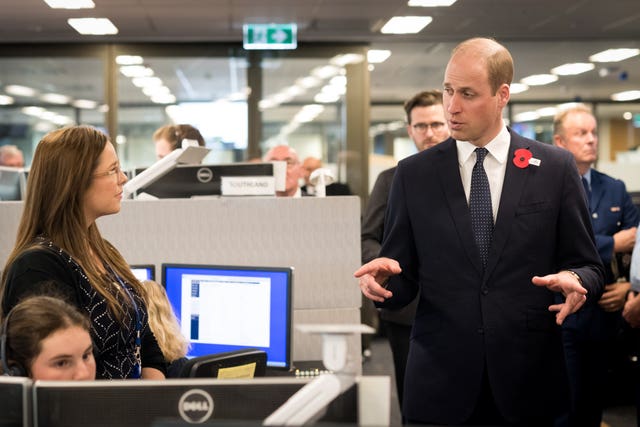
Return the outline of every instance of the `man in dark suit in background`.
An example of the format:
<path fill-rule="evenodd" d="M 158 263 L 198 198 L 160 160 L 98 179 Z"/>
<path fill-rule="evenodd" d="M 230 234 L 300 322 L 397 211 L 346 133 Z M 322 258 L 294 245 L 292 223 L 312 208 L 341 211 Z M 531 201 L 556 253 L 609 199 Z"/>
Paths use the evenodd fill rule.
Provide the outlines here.
<path fill-rule="evenodd" d="M 448 138 L 449 133 L 442 104 L 442 92 L 436 90 L 419 92 L 405 102 L 404 106 L 407 122 L 407 132 L 419 152 L 432 147 Z M 384 218 L 389 192 L 396 167 L 380 172 L 371 193 L 363 216 L 361 232 L 362 264 L 366 263 L 377 257 L 380 249 L 384 230 Z M 380 310 L 380 320 L 385 334 L 389 341 L 393 356 L 396 385 L 400 405 L 402 405 L 402 391 L 404 380 L 404 375 L 408 353 L 410 333 L 418 299 L 414 298 L 410 304 L 400 309 L 392 310 L 384 308 Z"/>
<path fill-rule="evenodd" d="M 478 38 L 465 41 L 454 49 L 445 72 L 443 102 L 452 139 L 399 162 L 390 193 L 381 256 L 356 271 L 363 295 L 390 309 L 408 304 L 420 290 L 419 302 L 412 332 L 404 389 L 403 414 L 410 423 L 444 424 L 553 426 L 556 417 L 568 408 L 569 394 L 559 324 L 584 304 L 597 302 L 602 292 L 603 270 L 594 242 L 588 211 L 573 157 L 566 151 L 519 136 L 505 126 L 501 114 L 509 99 L 514 64 L 508 50 L 492 39 Z M 554 302 L 557 291 L 565 297 L 561 303 Z"/>
<path fill-rule="evenodd" d="M 636 230 L 640 217 L 623 182 L 595 170 L 591 166 L 597 160 L 598 146 L 597 123 L 591 111 L 585 105 L 580 104 L 561 111 L 554 117 L 554 144 L 572 153 L 585 188 L 597 248 L 605 270 L 605 292 L 596 305 L 590 306 L 567 318 L 563 326 L 563 339 L 573 401 L 571 416 L 573 424 L 586 427 L 600 427 L 604 405 L 608 398 L 632 393 L 630 364 L 621 338 L 623 327 L 622 312 L 630 286 L 628 271 L 630 256 L 635 242 Z"/>

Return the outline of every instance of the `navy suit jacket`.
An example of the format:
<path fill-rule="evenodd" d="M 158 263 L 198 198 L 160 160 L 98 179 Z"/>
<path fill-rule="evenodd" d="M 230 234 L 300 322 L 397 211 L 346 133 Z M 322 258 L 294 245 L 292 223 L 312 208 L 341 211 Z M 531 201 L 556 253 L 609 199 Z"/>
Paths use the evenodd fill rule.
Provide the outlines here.
<path fill-rule="evenodd" d="M 637 226 L 640 221 L 640 216 L 630 197 L 623 182 L 591 168 L 591 196 L 589 202 L 589 209 L 595 237 L 596 246 L 605 269 L 605 284 L 611 284 L 617 279 L 612 270 L 611 264 L 614 253 L 614 242 L 613 235 L 619 231 Z M 570 316 L 564 324 L 564 328 L 580 330 L 578 337 L 585 339 L 607 340 L 614 337 L 623 323 L 619 312 L 608 313 L 597 305 L 591 305 Z"/>
<path fill-rule="evenodd" d="M 477 401 L 485 368 L 498 408 L 508 421 L 516 423 L 556 414 L 568 408 L 568 391 L 560 329 L 555 323 L 555 313 L 547 311 L 554 302 L 555 293 L 531 283 L 531 278 L 570 269 L 578 273 L 589 293 L 588 299 L 597 300 L 602 293 L 603 270 L 593 239 L 593 234 L 580 179 L 572 156 L 568 151 L 521 137 L 512 131 L 503 188 L 489 258 L 484 272 L 473 234 L 469 209 L 459 171 L 456 142 L 451 139 L 400 162 L 393 181 L 385 223 L 385 236 L 380 255 L 397 259 L 403 272 L 391 278 L 388 285 L 394 296 L 379 306 L 391 308 L 406 305 L 420 289 L 419 303 L 412 333 L 404 390 L 403 412 L 407 419 L 442 424 L 459 424 L 468 419 Z M 541 164 L 519 168 L 513 163 L 514 151 L 520 148 L 527 148 Z"/>

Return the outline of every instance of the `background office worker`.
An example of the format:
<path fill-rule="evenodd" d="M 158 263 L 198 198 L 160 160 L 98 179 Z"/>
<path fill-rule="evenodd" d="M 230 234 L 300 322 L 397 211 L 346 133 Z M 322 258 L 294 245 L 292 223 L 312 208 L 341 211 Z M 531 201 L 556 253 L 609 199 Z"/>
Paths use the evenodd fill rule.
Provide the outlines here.
<path fill-rule="evenodd" d="M 142 297 L 141 283 L 137 280 L 120 253 L 101 236 L 95 221 L 101 216 L 119 213 L 124 184 L 127 180 L 121 169 L 114 147 L 105 134 L 89 126 L 73 126 L 53 131 L 44 136 L 36 148 L 29 176 L 27 193 L 14 247 L 6 261 L 0 286 L 0 307 L 4 317 L 25 295 L 36 294 L 44 287 L 52 288 L 90 317 L 92 337 L 96 351 L 97 379 L 135 378 L 164 378 L 165 362 L 154 336 L 148 326 L 146 306 Z"/>
<path fill-rule="evenodd" d="M 20 167 L 24 167 L 24 157 L 22 152 L 17 146 L 13 145 L 4 145 L 0 147 L 0 166 Z"/>
<path fill-rule="evenodd" d="M 0 333 L 2 341 L 2 368 L 0 375 L 27 376 L 34 380 L 95 380 L 96 368 L 90 331 L 89 319 L 72 306 L 59 298 L 50 296 L 32 296 L 26 298 L 16 305 L 4 319 Z"/>
<path fill-rule="evenodd" d="M 603 275 L 575 162 L 570 154 L 555 147 L 521 137 L 506 127 L 501 114 L 508 102 L 514 64 L 507 49 L 492 39 L 476 38 L 460 43 L 453 51 L 445 72 L 443 101 L 451 139 L 399 162 L 391 189 L 381 256 L 355 271 L 364 295 L 388 308 L 409 304 L 420 288 L 420 298 L 412 332 L 404 391 L 403 413 L 409 422 L 439 424 L 498 425 L 553 425 L 556 416 L 567 409 L 569 396 L 559 325 L 567 315 L 601 294 Z M 555 303 L 555 291 L 565 295 L 563 303 Z"/>
<path fill-rule="evenodd" d="M 205 141 L 198 129 L 188 124 L 179 124 L 177 125 L 166 125 L 158 129 L 154 132 L 153 137 L 157 160 L 161 159 L 177 148 L 181 148 L 183 139 L 188 139 L 197 141 L 199 146 L 205 147 Z"/>
<path fill-rule="evenodd" d="M 302 176 L 302 170 L 298 155 L 294 149 L 287 145 L 277 145 L 268 150 L 263 159 L 265 162 L 276 161 L 285 161 L 287 164 L 285 190 L 276 192 L 277 197 L 298 197 L 307 196 L 307 193 L 302 190 L 299 185 L 299 181 Z"/>
<path fill-rule="evenodd" d="M 628 271 L 622 264 L 622 255 L 633 250 L 637 226 L 640 217 L 623 182 L 593 169 L 592 165 L 597 160 L 598 142 L 596 118 L 584 104 L 560 111 L 554 119 L 554 144 L 572 153 L 584 184 L 597 248 L 605 270 L 605 290 L 597 305 L 588 306 L 576 314 L 569 316 L 563 325 L 563 341 L 574 406 L 572 413 L 575 425 L 600 427 L 605 401 L 615 395 L 630 391 L 631 372 L 623 367 L 628 367 L 626 349 L 622 346 L 623 320 L 621 314 L 630 287 Z M 607 372 L 615 373 L 607 378 Z"/>
<path fill-rule="evenodd" d="M 407 123 L 407 133 L 414 143 L 418 151 L 432 147 L 448 138 L 449 133 L 442 104 L 442 92 L 437 90 L 418 92 L 404 103 Z M 394 167 L 381 172 L 378 176 L 371 193 L 363 216 L 361 234 L 362 264 L 366 263 L 377 257 L 380 250 L 384 229 L 384 217 L 391 185 L 396 168 Z M 381 324 L 389 341 L 392 352 L 398 397 L 401 405 L 405 370 L 409 346 L 410 333 L 418 299 L 417 298 L 404 308 L 394 310 L 380 309 L 380 316 Z"/>

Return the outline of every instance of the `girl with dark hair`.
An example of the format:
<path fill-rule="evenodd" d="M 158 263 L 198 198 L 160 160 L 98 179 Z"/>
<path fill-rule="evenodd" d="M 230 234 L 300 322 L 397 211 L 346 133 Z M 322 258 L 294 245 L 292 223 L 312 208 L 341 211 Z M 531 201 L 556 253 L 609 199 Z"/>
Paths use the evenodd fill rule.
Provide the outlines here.
<path fill-rule="evenodd" d="M 49 296 L 34 296 L 23 300 L 13 308 L 3 322 L 2 331 L 2 374 L 17 376 L 28 376 L 34 380 L 95 380 L 96 368 L 90 332 L 90 324 L 89 319 L 72 306 L 61 299 Z"/>

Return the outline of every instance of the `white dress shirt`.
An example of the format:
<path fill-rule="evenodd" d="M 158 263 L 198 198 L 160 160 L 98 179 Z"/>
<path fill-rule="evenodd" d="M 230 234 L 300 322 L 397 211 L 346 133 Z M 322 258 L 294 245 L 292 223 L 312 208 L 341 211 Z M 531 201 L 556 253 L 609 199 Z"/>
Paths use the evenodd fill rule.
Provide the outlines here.
<path fill-rule="evenodd" d="M 506 169 L 507 159 L 510 143 L 510 135 L 505 125 L 497 136 L 484 147 L 488 150 L 488 154 L 485 158 L 483 164 L 489 183 L 491 195 L 494 224 L 496 220 Z M 456 141 L 460 173 L 467 201 L 469 203 L 471 180 L 473 168 L 476 162 L 476 155 L 474 151 L 477 147 L 468 141 Z"/>

